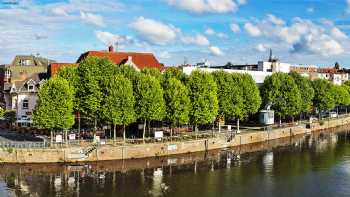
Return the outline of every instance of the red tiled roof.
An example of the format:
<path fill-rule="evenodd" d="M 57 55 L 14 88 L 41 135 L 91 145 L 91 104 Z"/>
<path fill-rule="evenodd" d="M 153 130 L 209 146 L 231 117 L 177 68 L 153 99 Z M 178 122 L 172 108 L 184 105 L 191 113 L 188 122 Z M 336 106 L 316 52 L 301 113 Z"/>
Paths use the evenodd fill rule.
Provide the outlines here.
<path fill-rule="evenodd" d="M 164 70 L 164 65 L 160 63 L 152 53 L 147 53 L 127 52 L 118 52 L 98 51 L 88 51 L 80 56 L 77 62 L 78 63 L 87 57 L 106 57 L 116 64 L 119 65 L 125 63 L 128 59 L 129 55 L 132 59 L 132 62 L 141 70 L 145 68 L 155 68 L 160 70 Z"/>
<path fill-rule="evenodd" d="M 318 68 L 318 72 L 321 73 L 337 73 L 337 69 L 335 68 Z"/>
<path fill-rule="evenodd" d="M 50 77 L 54 76 L 61 68 L 69 66 L 78 66 L 78 64 L 74 63 L 51 63 L 48 70 L 49 74 Z"/>

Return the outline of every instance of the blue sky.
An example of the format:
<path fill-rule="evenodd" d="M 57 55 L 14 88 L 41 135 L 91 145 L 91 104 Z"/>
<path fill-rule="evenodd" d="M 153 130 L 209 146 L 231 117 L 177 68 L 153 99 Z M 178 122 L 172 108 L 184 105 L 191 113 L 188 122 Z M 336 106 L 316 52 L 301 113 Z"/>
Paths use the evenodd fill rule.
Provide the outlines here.
<path fill-rule="evenodd" d="M 350 58 L 349 54 L 350 44 L 349 34 L 350 22 L 350 0 L 196 0 L 114 0 L 109 1 L 87 0 L 54 1 L 50 0 L 0 0 L 0 63 L 9 63 L 16 54 L 38 54 L 62 62 L 74 62 L 81 53 L 90 50 L 105 50 L 108 45 L 118 43 L 118 51 L 128 51 L 153 52 L 159 60 L 167 65 L 177 65 L 182 63 L 186 57 L 188 63 L 195 63 L 207 59 L 213 64 L 221 65 L 229 61 L 237 64 L 254 63 L 267 58 L 269 48 L 273 49 L 274 53 L 281 61 L 299 64 L 315 64 L 321 66 L 332 66 L 337 60 L 344 66 L 350 66 Z"/>

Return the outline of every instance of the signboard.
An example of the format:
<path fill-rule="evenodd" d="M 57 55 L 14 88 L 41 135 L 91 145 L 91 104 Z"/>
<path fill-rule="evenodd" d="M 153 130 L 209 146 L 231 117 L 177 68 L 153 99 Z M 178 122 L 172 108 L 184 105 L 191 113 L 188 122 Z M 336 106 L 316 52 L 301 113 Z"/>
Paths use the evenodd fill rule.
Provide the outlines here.
<path fill-rule="evenodd" d="M 168 148 L 168 152 L 169 151 L 177 150 L 177 145 L 175 144 L 169 144 L 167 150 Z"/>
<path fill-rule="evenodd" d="M 69 134 L 69 140 L 75 140 L 76 138 L 76 134 Z"/>
<path fill-rule="evenodd" d="M 101 142 L 100 141 L 100 136 L 95 136 L 94 142 L 95 141 L 97 143 Z"/>
<path fill-rule="evenodd" d="M 63 142 L 62 135 L 56 135 L 55 140 L 56 143 L 62 143 Z"/>
<path fill-rule="evenodd" d="M 163 138 L 163 131 L 155 131 L 154 134 L 155 139 L 159 139 Z"/>

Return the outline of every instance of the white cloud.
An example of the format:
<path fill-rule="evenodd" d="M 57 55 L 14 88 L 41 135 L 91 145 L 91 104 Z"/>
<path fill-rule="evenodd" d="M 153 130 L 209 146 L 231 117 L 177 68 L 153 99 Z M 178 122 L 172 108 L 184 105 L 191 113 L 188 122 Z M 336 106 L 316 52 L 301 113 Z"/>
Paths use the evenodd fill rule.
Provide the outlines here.
<path fill-rule="evenodd" d="M 227 35 L 221 32 L 217 32 L 211 28 L 207 28 L 205 32 L 206 35 L 211 36 L 216 36 L 220 38 L 226 38 L 227 36 Z"/>
<path fill-rule="evenodd" d="M 261 44 L 256 45 L 255 49 L 260 52 L 266 52 L 268 48 L 266 45 L 259 43 Z"/>
<path fill-rule="evenodd" d="M 205 32 L 206 34 L 212 36 L 210 35 L 215 35 L 216 33 L 213 29 L 209 28 L 207 28 L 207 30 Z"/>
<path fill-rule="evenodd" d="M 93 25 L 100 27 L 104 27 L 105 25 L 105 24 L 104 20 L 102 16 L 90 13 L 80 12 L 80 16 L 82 21 L 85 23 Z"/>
<path fill-rule="evenodd" d="M 139 17 L 130 25 L 132 29 L 134 29 L 138 34 L 141 38 L 153 44 L 164 45 L 169 43 L 175 40 L 179 31 L 179 30 L 174 27 L 175 26 L 165 24 L 155 20 L 149 19 L 143 17 Z"/>
<path fill-rule="evenodd" d="M 112 45 L 118 44 L 118 47 L 122 47 L 126 44 L 130 44 L 134 43 L 134 41 L 131 37 L 127 36 L 122 36 L 113 34 L 109 32 L 101 31 L 96 31 L 95 34 L 96 38 L 107 46 Z"/>
<path fill-rule="evenodd" d="M 231 25 L 230 23 L 230 28 L 232 32 L 236 33 L 240 32 L 240 26 L 238 24 L 234 23 L 232 23 Z"/>
<path fill-rule="evenodd" d="M 245 23 L 244 27 L 247 32 L 250 36 L 257 37 L 261 35 L 261 33 L 260 29 L 256 26 L 249 22 L 247 23 Z"/>
<path fill-rule="evenodd" d="M 186 44 L 194 44 L 200 46 L 208 46 L 210 43 L 208 39 L 203 35 L 201 34 L 197 34 L 197 35 L 193 37 L 189 36 L 184 36 L 182 37 L 182 41 Z"/>
<path fill-rule="evenodd" d="M 216 56 L 223 56 L 224 54 L 221 50 L 221 49 L 215 46 L 210 46 L 208 47 L 211 53 Z"/>
<path fill-rule="evenodd" d="M 238 5 L 232 0 L 168 0 L 168 4 L 177 7 L 177 8 L 185 10 L 196 13 L 202 13 L 206 12 L 215 13 L 222 13 L 233 12 L 237 10 L 238 9 Z"/>
<path fill-rule="evenodd" d="M 66 16 L 68 16 L 69 15 L 64 8 L 60 7 L 56 7 L 52 9 L 52 12 L 57 15 Z"/>
<path fill-rule="evenodd" d="M 331 30 L 331 34 L 335 39 L 339 40 L 343 40 L 348 38 L 348 36 L 338 28 L 337 27 L 333 27 Z"/>
<path fill-rule="evenodd" d="M 251 27 L 246 25 L 245 27 L 248 33 L 252 36 L 260 36 L 268 39 L 272 42 L 279 42 L 279 45 L 283 45 L 287 48 L 289 48 L 292 53 L 306 53 L 322 55 L 322 56 L 337 55 L 344 53 L 344 46 L 341 44 L 350 43 L 347 35 L 331 23 L 327 23 L 326 27 L 308 20 L 298 18 L 294 18 L 288 26 L 284 21 L 275 20 L 279 18 L 269 15 L 265 19 L 258 21 L 254 20 L 255 24 Z M 262 51 L 264 50 L 263 45 L 257 45 L 255 50 Z"/>
<path fill-rule="evenodd" d="M 266 16 L 268 17 L 268 21 L 269 21 L 274 24 L 277 25 L 284 25 L 285 23 L 286 22 L 281 19 L 273 15 L 269 14 Z"/>

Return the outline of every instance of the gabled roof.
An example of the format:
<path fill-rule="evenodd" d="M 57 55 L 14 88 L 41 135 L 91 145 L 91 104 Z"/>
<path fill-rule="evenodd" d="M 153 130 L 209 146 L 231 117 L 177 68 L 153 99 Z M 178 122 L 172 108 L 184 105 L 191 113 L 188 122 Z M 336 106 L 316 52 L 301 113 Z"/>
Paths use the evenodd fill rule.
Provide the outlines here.
<path fill-rule="evenodd" d="M 155 68 L 160 70 L 164 70 L 164 65 L 160 63 L 152 53 L 145 53 L 129 52 L 125 52 L 95 51 L 88 51 L 80 56 L 77 62 L 78 63 L 82 61 L 84 59 L 88 57 L 106 57 L 116 64 L 119 65 L 124 63 L 128 61 L 129 57 L 131 57 L 132 62 L 141 70 L 147 68 Z"/>
<path fill-rule="evenodd" d="M 78 65 L 79 64 L 71 63 L 51 63 L 49 66 L 48 71 L 48 75 L 51 77 L 55 75 L 61 68 L 66 67 L 77 67 Z"/>

